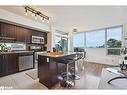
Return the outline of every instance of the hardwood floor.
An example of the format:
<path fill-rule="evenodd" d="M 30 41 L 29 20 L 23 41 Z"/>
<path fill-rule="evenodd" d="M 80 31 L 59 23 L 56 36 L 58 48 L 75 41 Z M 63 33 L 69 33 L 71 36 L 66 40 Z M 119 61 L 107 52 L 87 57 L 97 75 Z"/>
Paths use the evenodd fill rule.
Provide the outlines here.
<path fill-rule="evenodd" d="M 70 89 L 98 89 L 98 87 L 101 75 L 102 69 L 107 67 L 111 67 L 112 66 L 102 64 L 94 63 L 86 62 L 82 65 L 84 66 L 82 66 L 81 61 L 78 65 L 78 71 L 80 77 L 82 77 L 78 80 L 75 80 L 75 86 L 72 88 Z M 59 83 L 55 85 L 52 89 L 67 89 L 62 87 L 61 87 Z M 84 67 L 84 70 L 80 70 L 83 69 L 81 67 Z"/>

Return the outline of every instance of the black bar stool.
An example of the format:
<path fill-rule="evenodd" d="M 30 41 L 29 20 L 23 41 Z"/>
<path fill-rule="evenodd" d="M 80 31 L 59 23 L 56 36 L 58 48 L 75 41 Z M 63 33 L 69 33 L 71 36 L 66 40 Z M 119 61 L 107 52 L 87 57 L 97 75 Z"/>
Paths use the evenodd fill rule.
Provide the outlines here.
<path fill-rule="evenodd" d="M 74 56 L 69 57 L 69 56 L 65 57 L 59 57 L 55 59 L 55 62 L 58 64 L 65 64 L 66 66 L 66 72 L 62 72 L 59 76 L 58 74 L 58 78 L 60 81 L 61 86 L 70 88 L 71 87 L 75 85 L 73 78 L 72 80 L 72 75 L 69 71 L 69 65 L 71 64 L 75 64 Z M 74 73 L 75 73 L 75 72 L 74 71 Z"/>

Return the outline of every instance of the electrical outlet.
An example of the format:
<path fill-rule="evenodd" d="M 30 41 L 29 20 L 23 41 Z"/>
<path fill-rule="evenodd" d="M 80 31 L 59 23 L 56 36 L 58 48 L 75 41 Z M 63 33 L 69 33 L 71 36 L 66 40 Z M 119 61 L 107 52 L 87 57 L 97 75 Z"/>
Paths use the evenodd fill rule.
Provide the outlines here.
<path fill-rule="evenodd" d="M 113 62 L 114 62 L 113 58 L 112 61 Z"/>
<path fill-rule="evenodd" d="M 47 58 L 47 62 L 49 62 L 49 58 Z"/>

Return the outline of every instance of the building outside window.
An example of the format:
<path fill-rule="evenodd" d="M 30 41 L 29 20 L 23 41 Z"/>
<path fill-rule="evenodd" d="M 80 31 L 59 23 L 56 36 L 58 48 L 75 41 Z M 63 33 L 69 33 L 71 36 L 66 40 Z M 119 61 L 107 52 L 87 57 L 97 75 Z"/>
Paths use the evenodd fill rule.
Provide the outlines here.
<path fill-rule="evenodd" d="M 55 39 L 55 43 L 53 49 L 55 51 L 60 52 L 58 51 L 67 52 L 68 50 L 68 34 L 64 32 L 60 32 L 58 30 L 55 34 L 55 38 L 54 36 Z"/>

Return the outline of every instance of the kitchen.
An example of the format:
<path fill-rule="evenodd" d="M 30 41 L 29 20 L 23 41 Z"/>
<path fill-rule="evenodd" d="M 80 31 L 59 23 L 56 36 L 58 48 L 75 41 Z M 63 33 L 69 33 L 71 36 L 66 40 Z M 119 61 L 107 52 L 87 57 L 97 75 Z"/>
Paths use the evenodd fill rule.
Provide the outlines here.
<path fill-rule="evenodd" d="M 0 75 L 1 77 L 4 76 L 12 74 L 26 70 L 31 69 L 36 67 L 34 66 L 38 64 L 35 64 L 37 60 L 37 53 L 46 51 L 47 37 L 47 33 L 43 31 L 34 30 L 30 28 L 13 23 L 13 24 L 10 22 L 5 22 L 1 21 L 0 24 L 0 52 L 0 62 L 1 68 Z"/>

